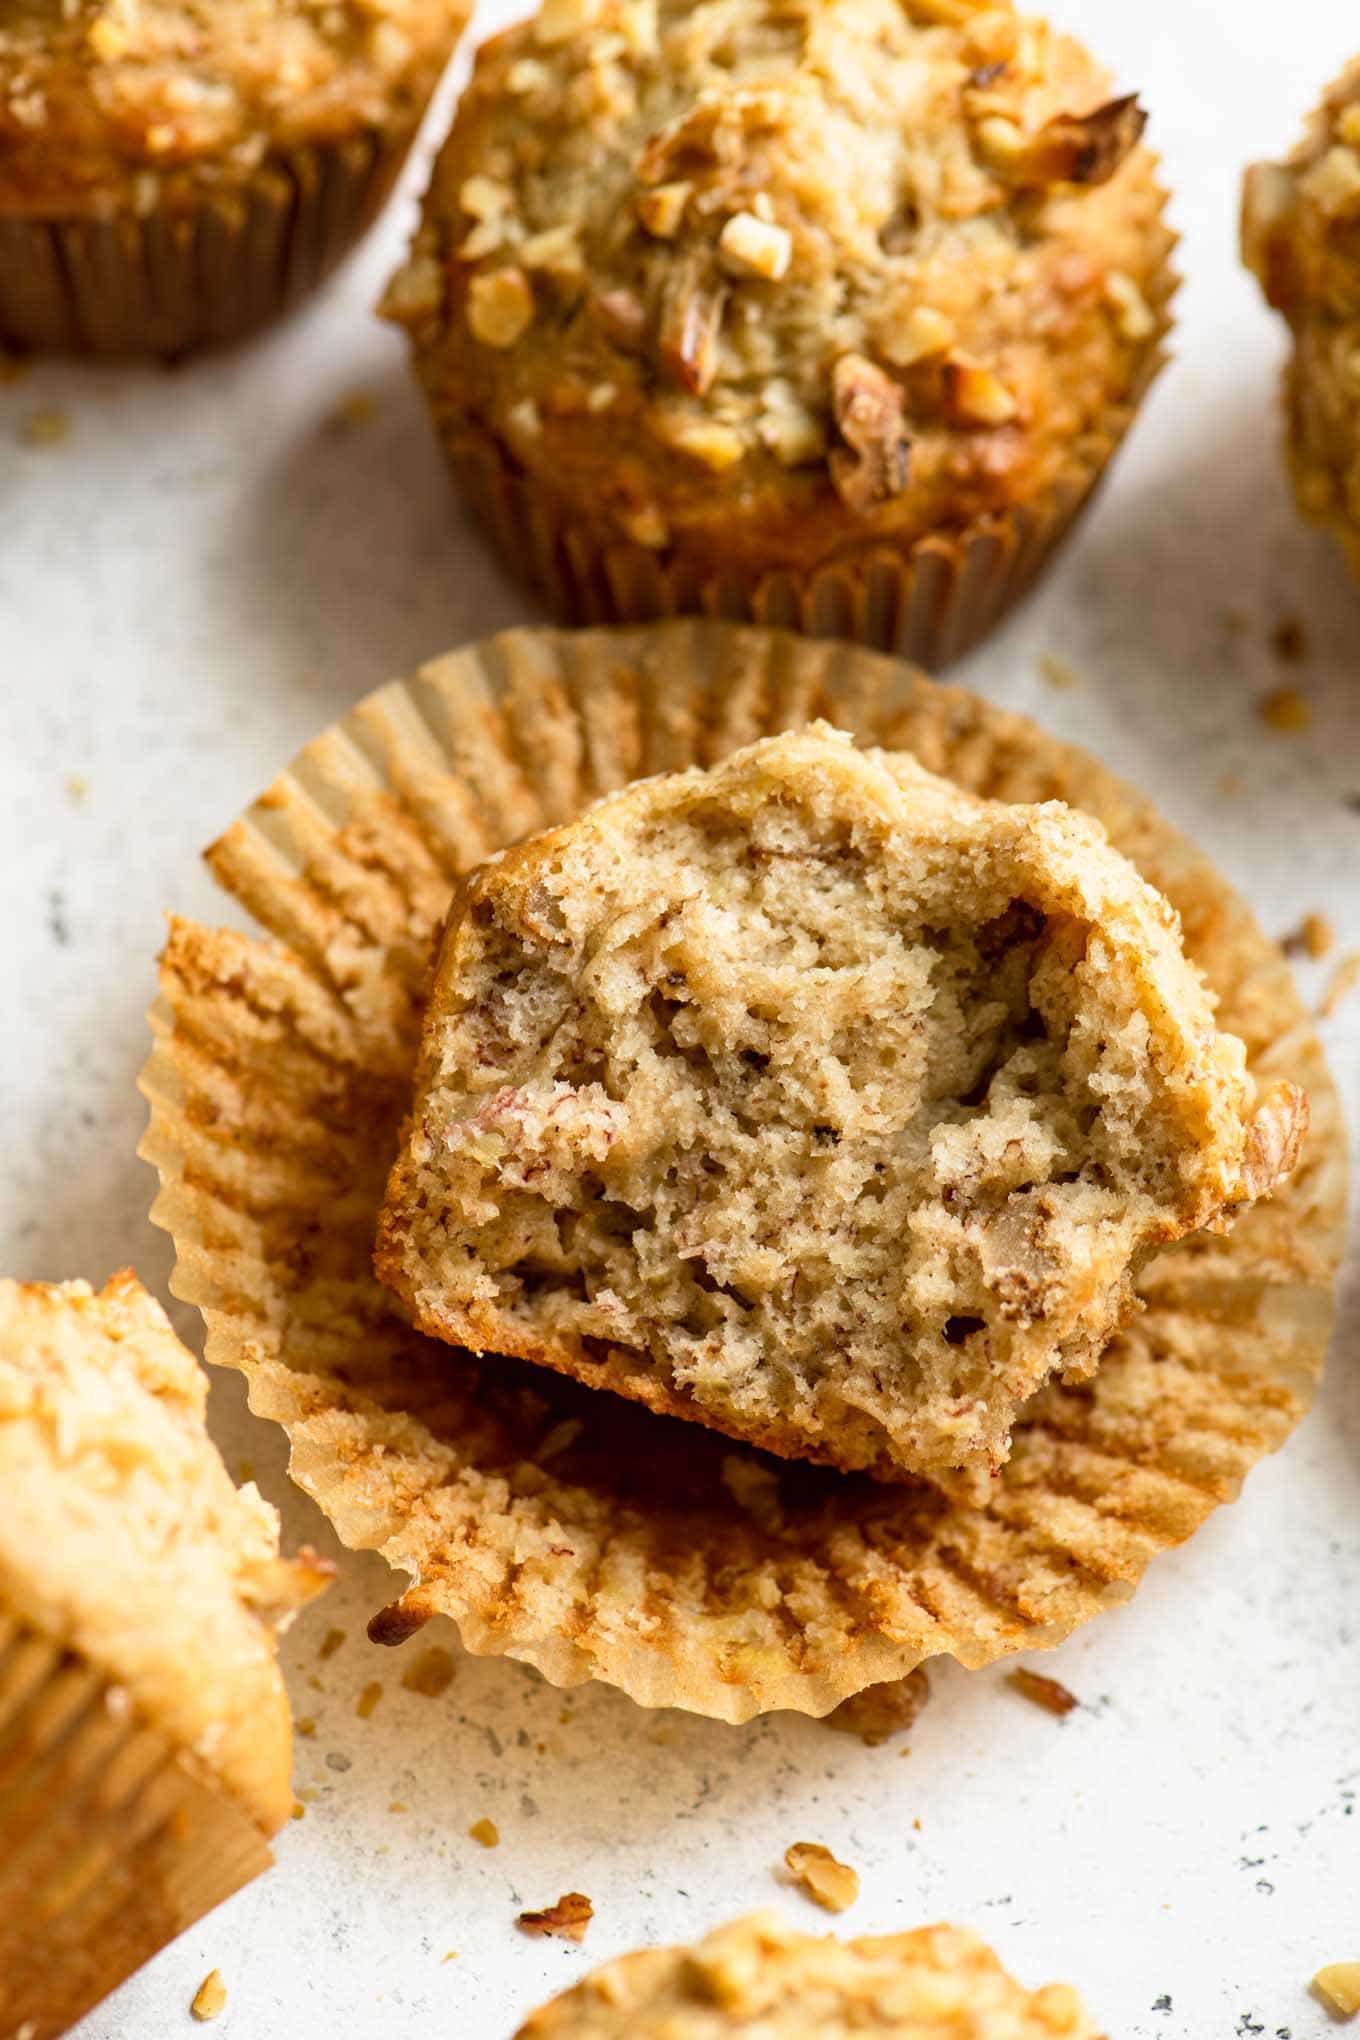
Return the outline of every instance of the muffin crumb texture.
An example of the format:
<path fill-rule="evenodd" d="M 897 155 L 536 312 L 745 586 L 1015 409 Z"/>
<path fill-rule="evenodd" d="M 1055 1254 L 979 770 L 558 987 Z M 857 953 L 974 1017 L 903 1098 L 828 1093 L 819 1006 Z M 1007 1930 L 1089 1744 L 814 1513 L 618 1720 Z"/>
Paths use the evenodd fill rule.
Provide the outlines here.
<path fill-rule="evenodd" d="M 423 1329 L 469 1348 L 531 1359 L 778 1451 L 890 1476 L 985 1476 L 1005 1460 L 1016 1410 L 1052 1373 L 1087 1374 L 1133 1305 L 1132 1275 L 1155 1249 L 1265 1193 L 1297 1160 L 1305 1101 L 1287 1085 L 1255 1103 L 1240 1041 L 1216 1031 L 1204 985 L 1182 955 L 1177 917 L 1087 819 L 1055 802 L 1027 808 L 967 796 L 902 755 L 864 753 L 825 726 L 756 743 L 715 769 L 644 782 L 480 869 L 454 903 L 429 1010 L 412 1117 L 379 1232 L 378 1269 Z M 739 1504 L 758 1517 L 779 1506 L 773 1484 L 740 1463 Z"/>
<path fill-rule="evenodd" d="M 516 2040 L 699 2040 L 746 2033 L 764 2040 L 835 2040 L 849 2033 L 892 2034 L 899 2040 L 1100 2040 L 1076 1993 L 1058 1984 L 1028 1992 L 1008 1975 L 992 1952 L 970 1933 L 947 1925 L 847 1942 L 791 1932 L 775 1913 L 761 1913 L 720 1928 L 694 1947 L 651 1949 L 611 1962 L 529 2017 Z"/>

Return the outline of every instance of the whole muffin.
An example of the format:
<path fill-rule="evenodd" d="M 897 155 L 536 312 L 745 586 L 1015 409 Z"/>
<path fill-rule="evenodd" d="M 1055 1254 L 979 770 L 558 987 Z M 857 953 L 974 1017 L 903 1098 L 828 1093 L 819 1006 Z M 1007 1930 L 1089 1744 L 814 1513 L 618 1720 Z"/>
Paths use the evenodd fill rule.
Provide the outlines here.
<path fill-rule="evenodd" d="M 1269 303 L 1286 316 L 1295 346 L 1285 376 L 1288 458 L 1297 501 L 1305 516 L 1333 531 L 1360 576 L 1360 62 L 1357 58 L 1328 90 L 1298 146 L 1284 163 L 1261 162 L 1248 168 L 1243 188 L 1242 244 L 1245 261 L 1257 276 Z"/>
<path fill-rule="evenodd" d="M 467 0 L 0 0 L 0 341 L 43 349 L 168 353 L 238 337 L 276 313 L 319 280 L 365 228 L 386 197 L 469 11 Z"/>
<path fill-rule="evenodd" d="M 411 331 L 417 369 L 456 472 L 518 566 L 573 620 L 706 611 L 859 637 L 935 661 L 975 638 L 1026 585 L 1101 473 L 1159 359 L 1171 285 L 1155 164 L 1138 144 L 1144 117 L 1077 43 L 1002 6 L 931 0 L 548 0 L 536 18 L 485 45 L 427 195 L 423 224 L 385 308 Z"/>

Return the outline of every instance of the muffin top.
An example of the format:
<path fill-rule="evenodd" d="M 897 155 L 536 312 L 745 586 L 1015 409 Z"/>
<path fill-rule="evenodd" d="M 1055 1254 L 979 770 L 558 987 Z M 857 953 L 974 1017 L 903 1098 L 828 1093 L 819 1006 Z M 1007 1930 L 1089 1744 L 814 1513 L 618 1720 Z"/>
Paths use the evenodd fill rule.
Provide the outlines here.
<path fill-rule="evenodd" d="M 275 1654 L 275 1634 L 324 1583 L 328 1569 L 306 1555 L 292 1562 L 279 1556 L 277 1516 L 252 1486 L 236 1489 L 204 1428 L 206 1379 L 156 1303 L 126 1271 L 96 1294 L 82 1281 L 53 1287 L 0 1280 L 0 1608 L 78 1651 L 127 1696 L 135 1711 L 196 1757 L 267 1833 L 275 1832 L 291 1810 L 289 1708 Z"/>
<path fill-rule="evenodd" d="M 811 2040 L 855 2033 L 896 2035 L 898 2040 L 1097 2040 L 1096 2029 L 1072 1989 L 1054 1984 L 1029 1993 L 1008 1975 L 992 1952 L 970 1933 L 947 1925 L 847 1942 L 795 1933 L 767 1911 L 714 1931 L 695 1947 L 646 1950 L 609 1963 L 528 2018 L 516 2040 L 712 2040 L 748 2033 L 766 2040 Z"/>
<path fill-rule="evenodd" d="M 730 558 L 735 506 L 765 551 L 777 531 L 787 556 L 821 560 L 847 534 L 908 536 L 1026 500 L 1063 475 L 1130 393 L 1155 341 L 1165 247 L 1151 160 L 1137 145 L 1144 118 L 1077 43 L 1002 6 L 928 0 L 547 0 L 537 17 L 486 45 L 436 170 L 412 257 L 389 291 L 388 312 L 410 326 L 435 409 L 494 433 L 522 464 L 648 547 L 717 516 Z"/>
<path fill-rule="evenodd" d="M 192 171 L 228 181 L 249 175 L 271 148 L 333 142 L 369 127 L 401 129 L 416 122 L 469 12 L 464 0 L 0 0 L 0 210 L 38 212 L 139 199 L 148 188 L 128 181 L 147 174 Z"/>
<path fill-rule="evenodd" d="M 1303 138 L 1284 163 L 1259 163 L 1248 169 L 1244 187 L 1243 251 L 1272 305 L 1294 319 L 1311 311 L 1343 321 L 1360 322 L 1360 62 L 1357 58 L 1334 83 L 1308 122 Z"/>

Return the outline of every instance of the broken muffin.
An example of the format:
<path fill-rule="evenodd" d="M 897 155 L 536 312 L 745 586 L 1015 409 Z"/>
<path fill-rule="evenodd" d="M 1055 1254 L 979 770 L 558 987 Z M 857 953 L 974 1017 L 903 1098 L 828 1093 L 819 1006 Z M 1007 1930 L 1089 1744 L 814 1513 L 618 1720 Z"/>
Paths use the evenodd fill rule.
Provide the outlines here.
<path fill-rule="evenodd" d="M 1305 1108 L 1300 1093 L 1277 1097 L 1255 1125 L 1241 1042 L 1216 1032 L 1208 993 L 1181 951 L 1177 916 L 1089 820 L 1057 804 L 1012 806 L 962 793 L 904 756 L 864 753 L 825 725 L 756 743 L 716 768 L 642 782 L 475 871 L 452 907 L 427 1017 L 412 1113 L 379 1228 L 376 1268 L 422 1330 L 477 1351 L 518 1355 L 778 1452 L 895 1477 L 996 1469 L 1018 1407 L 1053 1373 L 1086 1374 L 1133 1305 L 1132 1274 L 1157 1247 L 1225 1216 L 1293 1164 Z"/>

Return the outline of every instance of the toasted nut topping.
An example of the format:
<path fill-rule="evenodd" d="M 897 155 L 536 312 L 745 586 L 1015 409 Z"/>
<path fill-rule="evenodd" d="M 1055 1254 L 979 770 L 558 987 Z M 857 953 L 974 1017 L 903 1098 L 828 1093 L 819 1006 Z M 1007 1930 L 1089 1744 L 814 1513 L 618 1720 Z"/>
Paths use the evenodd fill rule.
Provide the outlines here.
<path fill-rule="evenodd" d="M 531 270 L 542 270 L 559 277 L 574 278 L 584 274 L 583 254 L 575 232 L 570 226 L 561 225 L 533 235 L 523 243 L 518 252 L 525 267 Z"/>
<path fill-rule="evenodd" d="M 885 356 L 896 365 L 904 367 L 946 350 L 955 338 L 955 327 L 947 317 L 929 307 L 914 307 L 900 328 L 892 329 L 885 338 L 883 349 Z"/>
<path fill-rule="evenodd" d="M 894 1735 L 908 1732 L 931 1696 L 925 1669 L 918 1667 L 905 1677 L 869 1686 L 840 1703 L 825 1719 L 825 1726 L 838 1731 L 858 1735 L 867 1747 L 877 1747 Z"/>
<path fill-rule="evenodd" d="M 716 471 L 724 471 L 737 463 L 745 456 L 746 444 L 740 434 L 731 427 L 702 415 L 672 409 L 658 404 L 648 413 L 647 422 L 654 435 L 675 450 L 695 458 Z"/>
<path fill-rule="evenodd" d="M 967 356 L 955 355 L 944 364 L 944 391 L 946 404 L 955 422 L 971 426 L 998 426 L 1013 420 L 1019 408 L 1014 395 L 995 374 Z"/>
<path fill-rule="evenodd" d="M 635 209 L 639 219 L 648 232 L 658 239 L 672 239 L 680 226 L 693 186 L 689 181 L 682 180 L 659 185 L 640 194 L 635 201 Z"/>
<path fill-rule="evenodd" d="M 1349 147 L 1334 147 L 1300 176 L 1300 190 L 1331 218 L 1352 217 L 1360 210 L 1360 160 Z"/>
<path fill-rule="evenodd" d="M 664 366 L 679 383 L 693 394 L 704 395 L 711 386 L 717 371 L 717 351 L 728 287 L 714 279 L 704 258 L 696 253 L 681 264 L 664 297 L 659 334 L 659 351 Z"/>
<path fill-rule="evenodd" d="M 500 217 L 515 210 L 515 195 L 508 185 L 483 175 L 472 175 L 465 179 L 459 189 L 459 203 L 461 210 L 471 218 L 482 221 Z"/>
<path fill-rule="evenodd" d="M 956 26 L 964 24 L 989 6 L 989 0 L 906 0 L 906 11 L 912 20 L 920 24 Z"/>
<path fill-rule="evenodd" d="M 432 255 L 416 255 L 394 274 L 381 300 L 380 311 L 383 317 L 396 323 L 415 323 L 438 312 L 444 301 L 444 273 L 439 263 Z"/>
<path fill-rule="evenodd" d="M 1133 94 L 1107 102 L 1086 115 L 1061 114 L 1053 117 L 1027 141 L 1018 158 L 1007 169 L 1012 182 L 1023 185 L 1042 186 L 1057 183 L 1071 183 L 1087 186 L 1102 184 L 1112 177 L 1140 139 L 1146 124 L 1146 115 Z"/>
<path fill-rule="evenodd" d="M 1314 1990 L 1340 2015 L 1348 2017 L 1360 2010 L 1360 1961 L 1326 1965 L 1311 1979 Z"/>
<path fill-rule="evenodd" d="M 1109 272 L 1105 280 L 1104 295 L 1116 313 L 1119 330 L 1125 339 L 1136 342 L 1146 339 L 1156 330 L 1156 318 L 1138 285 L 1124 272 L 1116 269 Z"/>
<path fill-rule="evenodd" d="M 1262 285 L 1270 305 L 1287 311 L 1293 299 L 1293 265 L 1287 233 L 1281 231 L 1295 209 L 1297 189 L 1293 174 L 1283 166 L 1264 162 L 1251 165 L 1246 172 L 1243 187 L 1241 234 L 1243 258 Z"/>
<path fill-rule="evenodd" d="M 821 422 L 794 394 L 788 384 L 775 381 L 762 391 L 762 412 L 757 424 L 757 432 L 762 442 L 784 466 L 793 467 L 812 463 L 823 458 L 826 451 L 826 434 Z"/>
<path fill-rule="evenodd" d="M 725 266 L 734 274 L 759 276 L 769 280 L 779 280 L 787 273 L 792 254 L 792 236 L 787 228 L 764 221 L 753 212 L 743 211 L 730 217 L 719 234 L 718 247 Z"/>
<path fill-rule="evenodd" d="M 786 1850 L 784 1858 L 787 1868 L 809 1897 L 826 1910 L 836 1913 L 846 1910 L 859 1897 L 860 1879 L 852 1867 L 840 1862 L 824 1845 L 803 1842 L 793 1844 Z"/>
<path fill-rule="evenodd" d="M 514 345 L 528 328 L 535 316 L 532 290 L 522 270 L 515 267 L 506 267 L 474 276 L 469 285 L 467 305 L 467 323 L 474 337 L 484 344 L 503 349 Z"/>
<path fill-rule="evenodd" d="M 605 335 L 621 348 L 638 349 L 645 339 L 647 320 L 643 301 L 634 293 L 624 288 L 594 294 L 590 301 L 590 308 L 597 324 Z"/>
<path fill-rule="evenodd" d="M 1019 44 L 1019 24 L 1015 15 L 1007 9 L 991 8 L 974 17 L 967 25 L 965 40 L 970 57 L 979 65 L 1005 64 L 1016 55 Z"/>
<path fill-rule="evenodd" d="M 904 399 L 901 387 L 865 357 L 853 353 L 842 356 L 832 370 L 832 413 L 846 447 L 834 449 L 828 459 L 832 482 L 847 507 L 861 513 L 903 491 L 908 478 L 910 443 L 904 424 Z"/>
<path fill-rule="evenodd" d="M 1056 1679 L 1020 1667 L 1007 1674 L 1007 1682 L 1025 1698 L 1055 1716 L 1065 1716 L 1080 1705 L 1075 1695 Z"/>
<path fill-rule="evenodd" d="M 575 1892 L 563 1894 L 556 1904 L 541 1911 L 526 1911 L 518 1915 L 516 1923 L 523 1932 L 534 1937 L 553 1936 L 581 1943 L 593 1914 L 593 1905 L 585 1895 Z"/>
<path fill-rule="evenodd" d="M 1263 1098 L 1248 1129 L 1237 1196 L 1242 1200 L 1253 1200 L 1269 1195 L 1297 1166 L 1308 1125 L 1309 1113 L 1307 1095 L 1298 1087 L 1283 1081 L 1273 1084 Z"/>

